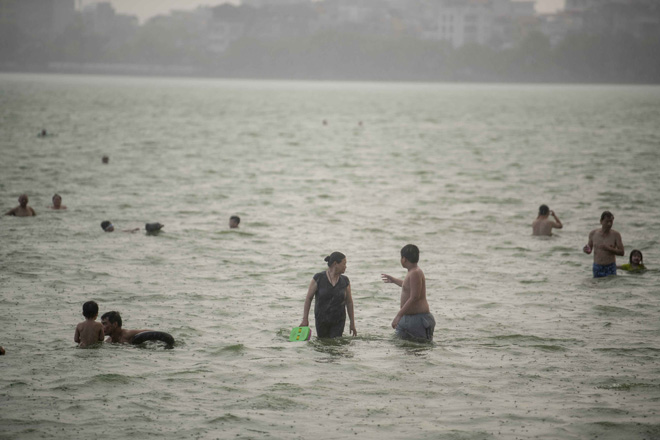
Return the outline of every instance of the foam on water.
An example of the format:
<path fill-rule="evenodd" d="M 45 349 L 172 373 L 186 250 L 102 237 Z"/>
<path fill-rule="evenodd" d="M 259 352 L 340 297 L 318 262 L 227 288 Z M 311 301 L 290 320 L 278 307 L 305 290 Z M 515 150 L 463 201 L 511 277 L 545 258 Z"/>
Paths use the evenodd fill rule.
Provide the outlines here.
<path fill-rule="evenodd" d="M 660 348 L 657 232 L 660 225 L 658 164 L 660 87 L 296 83 L 66 76 L 0 75 L 0 192 L 6 212 L 25 191 L 37 218 L 0 218 L 0 342 L 8 351 L 0 360 L 0 438 L 80 438 L 111 431 L 116 438 L 391 438 L 442 439 L 587 438 L 654 438 L 659 436 Z M 304 297 L 312 275 L 323 268 L 323 257 L 336 249 L 346 254 L 355 304 L 358 338 L 288 343 L 288 332 L 300 322 Z M 436 318 L 435 344 L 423 345 L 395 340 L 390 324 L 399 306 L 398 288 L 380 282 L 380 272 L 402 275 L 398 250 L 409 241 L 420 245 L 431 308 Z M 126 327 L 165 330 L 176 338 L 175 348 L 104 345 L 88 350 L 76 349 L 72 335 L 85 301 L 94 299 L 103 311 L 120 310 Z M 649 272 L 601 280 L 591 279 L 591 258 L 580 251 L 603 209 L 611 209 L 627 250 L 642 249 Z M 566 226 L 550 238 L 531 238 L 530 224 L 540 203 L 548 203 Z M 118 232 L 157 221 L 166 225 L 159 236 Z M 70 209 L 59 212 L 46 209 L 55 191 Z M 228 230 L 228 218 L 241 215 L 241 230 Z M 109 218 L 118 231 L 105 234 L 98 225 Z M 54 135 L 36 138 L 42 127 Z"/>

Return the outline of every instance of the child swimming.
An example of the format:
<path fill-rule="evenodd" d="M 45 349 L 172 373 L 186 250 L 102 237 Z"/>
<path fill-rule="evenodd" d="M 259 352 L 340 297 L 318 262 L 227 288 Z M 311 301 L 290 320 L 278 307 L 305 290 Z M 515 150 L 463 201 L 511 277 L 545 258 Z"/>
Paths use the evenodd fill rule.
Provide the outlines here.
<path fill-rule="evenodd" d="M 646 270 L 646 269 L 643 263 L 643 256 L 641 251 L 635 249 L 630 253 L 629 258 L 629 263 L 620 266 L 619 269 L 633 272 L 640 272 Z"/>

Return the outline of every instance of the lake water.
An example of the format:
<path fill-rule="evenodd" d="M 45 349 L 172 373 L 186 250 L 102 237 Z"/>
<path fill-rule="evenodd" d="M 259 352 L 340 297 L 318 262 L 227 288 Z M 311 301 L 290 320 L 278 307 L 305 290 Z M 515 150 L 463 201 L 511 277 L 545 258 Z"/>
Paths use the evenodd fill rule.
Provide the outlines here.
<path fill-rule="evenodd" d="M 273 82 L 1 74 L 0 79 L 0 191 L 3 213 L 17 205 L 17 196 L 27 193 L 37 218 L 0 218 L 0 343 L 8 352 L 0 360 L 0 439 L 115 437 L 119 439 L 214 439 L 218 438 L 291 439 L 660 439 L 660 306 L 658 233 L 660 229 L 660 87 Z M 324 269 L 324 257 L 335 250 L 346 253 L 354 300 L 358 336 L 329 341 L 288 342 L 289 330 L 301 322 L 304 297 L 312 275 Z M 431 310 L 437 320 L 434 345 L 398 341 L 389 326 L 399 307 L 399 288 L 380 281 L 381 272 L 402 277 L 398 250 L 408 242 L 419 245 Z M 72 338 L 84 301 L 97 300 L 101 312 L 120 310 L 125 327 L 169 331 L 177 340 L 175 349 L 107 344 L 94 349 L 77 349 Z M 603 210 L 611 210 L 627 251 L 641 249 L 649 272 L 594 280 L 591 275 L 592 257 L 580 252 Z M 550 238 L 532 238 L 530 224 L 542 202 L 553 208 L 566 227 Z M 99 224 L 110 219 L 118 230 L 143 227 L 139 233 L 103 233 Z M 160 236 L 146 236 L 143 224 L 157 221 L 166 225 Z M 62 195 L 67 211 L 47 210 L 55 192 Z M 241 215 L 240 230 L 228 230 L 229 215 Z M 38 139 L 42 127 L 52 135 Z"/>

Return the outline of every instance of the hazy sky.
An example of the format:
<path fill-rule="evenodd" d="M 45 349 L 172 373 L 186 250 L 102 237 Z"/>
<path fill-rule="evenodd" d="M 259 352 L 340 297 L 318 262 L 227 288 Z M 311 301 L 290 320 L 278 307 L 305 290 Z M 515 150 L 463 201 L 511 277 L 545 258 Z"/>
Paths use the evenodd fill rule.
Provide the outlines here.
<path fill-rule="evenodd" d="M 238 4 L 240 1 L 216 0 L 76 0 L 76 4 L 80 7 L 92 3 L 108 1 L 113 4 L 117 12 L 132 15 L 138 16 L 141 21 L 158 14 L 166 14 L 173 9 L 186 10 L 194 9 L 198 6 L 203 5 L 215 5 L 223 3 L 231 3 Z M 536 0 L 536 7 L 537 11 L 543 13 L 554 12 L 564 6 L 564 0 Z"/>

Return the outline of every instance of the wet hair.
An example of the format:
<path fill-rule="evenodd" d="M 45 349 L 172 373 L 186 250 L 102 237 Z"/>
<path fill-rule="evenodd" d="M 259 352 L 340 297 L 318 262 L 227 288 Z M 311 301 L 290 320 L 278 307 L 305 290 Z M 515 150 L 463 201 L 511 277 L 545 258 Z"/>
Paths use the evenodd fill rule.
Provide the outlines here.
<path fill-rule="evenodd" d="M 109 227 L 111 224 L 111 222 L 106 220 L 106 221 L 101 222 L 101 228 L 105 231 L 107 227 Z"/>
<path fill-rule="evenodd" d="M 548 215 L 549 213 L 549 207 L 546 205 L 544 204 L 539 207 L 539 215 Z"/>
<path fill-rule="evenodd" d="M 643 264 L 643 256 L 641 251 L 636 249 L 633 249 L 629 255 L 629 263 L 632 264 L 632 258 L 634 254 L 638 254 L 640 258 L 640 264 Z"/>
<path fill-rule="evenodd" d="M 329 268 L 330 267 L 331 267 L 333 263 L 339 263 L 345 259 L 346 258 L 344 254 L 340 252 L 333 252 L 332 254 L 324 258 L 327 263 Z"/>
<path fill-rule="evenodd" d="M 120 328 L 122 325 L 122 320 L 120 315 L 119 312 L 115 311 L 111 311 L 104 313 L 101 318 L 101 320 L 107 319 L 110 323 L 117 323 Z"/>
<path fill-rule="evenodd" d="M 98 315 L 98 304 L 94 301 L 89 301 L 84 303 L 82 308 L 83 312 L 82 312 L 85 317 L 86 318 L 91 319 Z"/>
<path fill-rule="evenodd" d="M 54 194 L 54 196 L 52 198 L 53 202 L 57 196 L 58 197 L 61 199 L 61 196 L 58 194 Z"/>
<path fill-rule="evenodd" d="M 402 257 L 406 258 L 409 262 L 414 263 L 418 263 L 419 259 L 419 250 L 417 246 L 412 244 L 406 244 L 401 250 L 401 257 Z"/>
<path fill-rule="evenodd" d="M 236 222 L 236 224 L 240 224 L 240 217 L 235 215 L 230 217 L 230 220 L 232 220 Z"/>
<path fill-rule="evenodd" d="M 602 221 L 607 218 L 614 218 L 613 214 L 609 211 L 603 211 L 600 218 L 600 221 Z"/>

